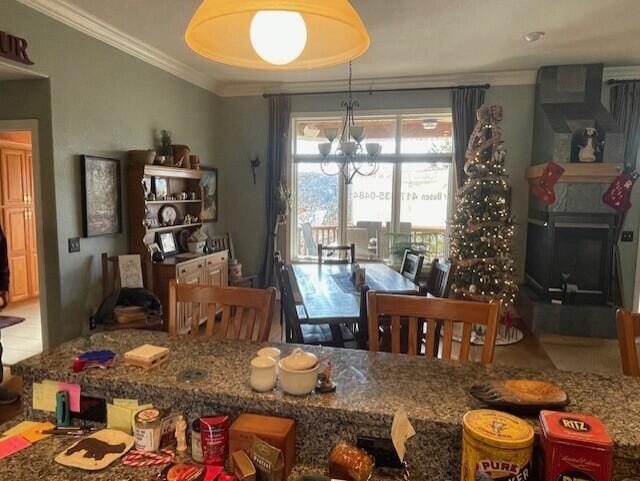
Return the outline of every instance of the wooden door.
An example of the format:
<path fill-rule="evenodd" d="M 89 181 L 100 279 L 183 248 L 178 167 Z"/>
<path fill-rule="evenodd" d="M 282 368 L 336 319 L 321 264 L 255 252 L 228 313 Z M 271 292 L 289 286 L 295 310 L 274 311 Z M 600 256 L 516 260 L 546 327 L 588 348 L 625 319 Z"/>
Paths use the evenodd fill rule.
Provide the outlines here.
<path fill-rule="evenodd" d="M 39 282 L 38 259 L 36 233 L 35 211 L 33 207 L 29 207 L 27 211 L 27 228 L 28 240 L 27 244 L 28 250 L 28 267 L 29 297 L 35 297 L 39 296 Z"/>
<path fill-rule="evenodd" d="M 3 204 L 8 207 L 12 206 L 23 205 L 27 203 L 27 194 L 29 190 L 28 186 L 30 182 L 29 174 L 27 172 L 27 151 L 11 149 L 2 149 L 0 152 L 0 168 L 2 179 L 2 196 Z"/>
<path fill-rule="evenodd" d="M 28 246 L 28 209 L 24 207 L 11 207 L 5 209 L 5 217 L 4 222 L 6 230 L 8 252 L 9 266 L 11 275 L 10 284 L 10 298 L 12 302 L 23 300 L 28 298 L 30 294 L 29 289 L 29 258 L 30 254 Z"/>

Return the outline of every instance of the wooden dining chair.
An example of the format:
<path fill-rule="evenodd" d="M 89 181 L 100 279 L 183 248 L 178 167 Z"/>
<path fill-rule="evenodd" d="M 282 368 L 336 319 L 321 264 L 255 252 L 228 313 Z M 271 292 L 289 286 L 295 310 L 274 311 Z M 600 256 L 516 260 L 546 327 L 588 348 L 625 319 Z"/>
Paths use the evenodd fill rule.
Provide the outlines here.
<path fill-rule="evenodd" d="M 378 332 L 380 323 L 379 319 L 383 316 L 388 316 L 391 320 L 391 353 L 401 353 L 401 324 L 406 323 L 408 332 L 407 354 L 418 355 L 419 326 L 421 321 L 427 323 L 427 336 L 425 348 L 425 355 L 430 358 L 436 358 L 439 354 L 434 350 L 437 320 L 441 320 L 443 324 L 442 359 L 451 359 L 453 339 L 453 325 L 459 322 L 463 324 L 458 360 L 468 362 L 471 344 L 472 326 L 477 324 L 486 326 L 485 342 L 481 358 L 482 364 L 490 364 L 493 360 L 501 302 L 484 303 L 465 301 L 385 294 L 369 291 L 367 295 L 367 304 L 370 333 Z M 369 337 L 369 350 L 376 352 L 380 350 L 378 335 Z"/>
<path fill-rule="evenodd" d="M 424 256 L 418 252 L 409 249 L 405 249 L 403 260 L 401 265 L 400 272 L 404 277 L 412 281 L 413 283 L 418 284 L 420 280 L 424 260 Z"/>
<path fill-rule="evenodd" d="M 275 288 L 262 289 L 207 286 L 188 284 L 178 284 L 175 279 L 170 281 L 169 288 L 169 333 L 173 335 L 189 332 L 193 336 L 199 336 L 201 320 L 205 321 L 204 336 L 222 339 L 268 341 L 270 336 L 275 298 Z M 179 308 L 183 310 L 190 315 L 178 316 Z M 178 318 L 185 319 L 185 325 L 178 325 Z M 216 317 L 221 311 L 221 321 L 216 323 Z M 186 324 L 189 319 L 191 324 Z"/>
<path fill-rule="evenodd" d="M 326 246 L 322 244 L 318 244 L 317 248 L 318 258 L 318 263 L 321 264 L 352 264 L 356 262 L 356 251 L 355 244 L 353 243 L 347 246 Z M 345 257 L 341 257 L 341 253 L 345 252 Z M 327 254 L 325 257 L 325 251 Z"/>
<path fill-rule="evenodd" d="M 619 342 L 623 373 L 629 376 L 640 377 L 640 362 L 638 356 L 638 352 L 636 344 L 636 338 L 640 336 L 640 314 L 624 309 L 619 309 L 616 316 L 617 332 Z"/>

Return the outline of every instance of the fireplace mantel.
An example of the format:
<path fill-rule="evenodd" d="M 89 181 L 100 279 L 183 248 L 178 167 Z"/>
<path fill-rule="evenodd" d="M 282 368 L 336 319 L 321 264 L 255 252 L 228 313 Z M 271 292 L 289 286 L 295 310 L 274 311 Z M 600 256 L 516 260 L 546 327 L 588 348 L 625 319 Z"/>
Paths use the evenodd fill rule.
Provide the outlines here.
<path fill-rule="evenodd" d="M 611 183 L 623 170 L 623 163 L 558 163 L 565 171 L 557 182 L 564 183 Z M 526 172 L 526 178 L 530 183 L 541 176 L 547 164 L 538 164 L 528 168 Z"/>

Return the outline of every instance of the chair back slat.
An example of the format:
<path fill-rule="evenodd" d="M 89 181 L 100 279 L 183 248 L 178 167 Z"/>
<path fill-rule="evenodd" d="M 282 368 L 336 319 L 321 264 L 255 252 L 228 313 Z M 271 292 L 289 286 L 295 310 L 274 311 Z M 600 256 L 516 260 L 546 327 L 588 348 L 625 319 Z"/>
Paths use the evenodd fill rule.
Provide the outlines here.
<path fill-rule="evenodd" d="M 275 288 L 264 289 L 207 286 L 188 284 L 179 284 L 173 279 L 169 287 L 169 332 L 173 335 L 189 331 L 192 336 L 199 336 L 201 323 L 205 323 L 204 336 L 225 339 L 268 341 L 270 333 L 275 299 Z M 178 325 L 179 318 L 188 318 L 188 323 L 183 326 Z M 217 317 L 220 311 L 222 315 L 216 333 Z"/>
<path fill-rule="evenodd" d="M 622 366 L 623 374 L 630 376 L 640 377 L 640 362 L 638 357 L 638 353 L 636 345 L 636 338 L 640 336 L 640 314 L 624 309 L 618 309 L 616 316 L 617 332 L 619 343 Z"/>
<path fill-rule="evenodd" d="M 413 283 L 418 284 L 421 276 L 424 259 L 424 255 L 409 249 L 405 249 L 403 260 L 401 265 L 400 272 L 404 277 L 412 281 Z"/>
<path fill-rule="evenodd" d="M 318 244 L 317 247 L 318 263 L 321 264 L 352 264 L 356 262 L 356 258 L 355 243 L 349 245 L 327 246 L 322 244 Z M 348 257 L 333 259 L 327 258 L 337 252 L 339 253 L 344 252 Z M 325 257 L 325 252 L 331 253 Z"/>
<path fill-rule="evenodd" d="M 432 263 L 427 283 L 427 289 L 428 293 L 435 297 L 442 298 L 448 298 L 449 295 L 454 268 L 451 263 L 440 263 L 438 259 L 434 259 Z"/>
<path fill-rule="evenodd" d="M 289 343 L 296 343 L 301 344 L 305 342 L 300 324 L 300 320 L 296 306 L 294 290 L 292 286 L 291 277 L 292 273 L 283 265 L 278 272 L 278 275 L 282 306 L 284 311 L 286 328 L 286 341 Z"/>
<path fill-rule="evenodd" d="M 482 364 L 490 364 L 493 360 L 501 302 L 485 303 L 378 293 L 370 290 L 367 294 L 368 323 L 369 333 L 379 333 L 380 318 L 391 317 L 391 340 L 392 352 L 400 352 L 402 344 L 400 338 L 402 323 L 408 323 L 408 340 L 406 349 L 408 354 L 419 354 L 416 347 L 420 345 L 418 335 L 422 336 L 422 322 L 426 321 L 427 327 L 425 349 L 426 357 L 433 358 L 438 356 L 435 339 L 438 334 L 438 324 L 442 324 L 441 358 L 451 359 L 453 352 L 454 325 L 462 322 L 462 335 L 459 360 L 469 361 L 472 327 L 475 323 L 484 326 L 486 331 L 481 360 Z M 371 335 L 369 341 L 369 349 L 376 352 L 381 348 L 378 336 Z"/>
<path fill-rule="evenodd" d="M 460 347 L 460 351 L 458 357 L 460 360 L 467 361 L 469 360 L 471 342 L 472 328 L 472 324 L 468 323 L 464 323 L 462 327 L 462 335 Z"/>
<path fill-rule="evenodd" d="M 425 344 L 425 353 L 428 358 L 433 358 L 437 357 L 438 353 L 435 347 L 437 345 L 436 340 L 437 326 L 437 322 L 430 318 L 427 322 L 427 332 Z"/>
<path fill-rule="evenodd" d="M 451 320 L 443 320 L 443 329 L 442 352 L 442 358 L 447 360 L 451 359 L 452 348 L 453 334 L 453 324 Z"/>

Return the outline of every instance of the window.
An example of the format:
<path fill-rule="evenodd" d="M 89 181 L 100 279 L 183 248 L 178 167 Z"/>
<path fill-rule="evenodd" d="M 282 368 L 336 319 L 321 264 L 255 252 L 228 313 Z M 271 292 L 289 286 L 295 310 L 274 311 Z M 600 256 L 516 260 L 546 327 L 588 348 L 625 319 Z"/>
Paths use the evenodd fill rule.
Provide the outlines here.
<path fill-rule="evenodd" d="M 452 122 L 450 113 L 415 112 L 389 115 L 365 115 L 356 117 L 356 124 L 365 128 L 367 142 L 376 142 L 382 144 L 382 151 L 377 160 L 378 168 L 374 175 L 368 176 L 355 175 L 349 185 L 340 174 L 328 175 L 322 171 L 318 145 L 327 141 L 323 132 L 328 128 L 342 129 L 342 117 L 306 117 L 294 118 L 292 123 L 294 131 L 292 165 L 293 206 L 291 220 L 292 255 L 296 260 L 312 259 L 317 256 L 317 244 L 355 244 L 357 258 L 364 260 L 380 260 L 395 264 L 400 264 L 405 247 L 424 252 L 428 263 L 434 258 L 445 258 L 445 235 L 448 213 L 452 155 Z"/>

